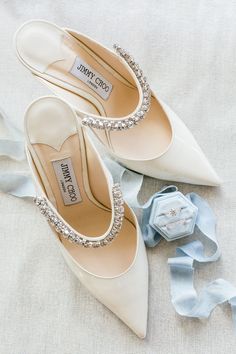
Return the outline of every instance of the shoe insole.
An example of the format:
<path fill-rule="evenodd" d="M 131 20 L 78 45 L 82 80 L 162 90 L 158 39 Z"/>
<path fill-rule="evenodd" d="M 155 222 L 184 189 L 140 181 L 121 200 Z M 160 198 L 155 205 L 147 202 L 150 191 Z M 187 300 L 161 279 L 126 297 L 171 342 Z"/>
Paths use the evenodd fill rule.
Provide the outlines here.
<path fill-rule="evenodd" d="M 115 118 L 129 115 L 136 109 L 139 99 L 139 94 L 131 75 L 121 60 L 105 48 L 102 52 L 100 47 L 87 38 L 72 32 L 72 35 L 52 24 L 41 21 L 35 21 L 27 24 L 19 31 L 17 38 L 17 50 L 22 60 L 39 74 L 54 92 L 66 99 L 78 109 L 85 109 L 87 113 L 93 113 Z M 161 155 L 168 147 L 171 141 L 172 133 L 169 121 L 161 106 L 153 96 L 151 108 L 144 120 L 134 128 L 119 132 L 114 131 L 109 132 L 94 130 L 99 139 L 116 154 L 122 158 L 138 160 L 155 158 Z"/>
<path fill-rule="evenodd" d="M 69 107 L 63 102 L 55 98 L 49 98 L 34 103 L 27 113 L 26 128 L 30 143 L 29 149 L 44 189 L 49 199 L 53 202 L 59 213 L 69 225 L 81 234 L 91 237 L 101 236 L 108 230 L 111 220 L 111 214 L 107 184 L 104 174 L 99 164 L 96 154 L 88 140 L 84 144 L 82 132 L 78 135 L 72 127 L 76 122 Z M 109 245 L 99 248 L 86 248 L 74 244 L 61 237 L 61 242 L 80 265 L 88 271 L 101 276 L 116 276 L 126 270 L 130 266 L 135 255 L 137 239 L 135 226 L 125 217 L 121 231 L 115 240 Z M 55 136 L 63 130 L 64 136 Z M 89 169 L 87 158 L 87 150 L 89 150 Z M 101 197 L 102 201 L 94 199 Z"/>

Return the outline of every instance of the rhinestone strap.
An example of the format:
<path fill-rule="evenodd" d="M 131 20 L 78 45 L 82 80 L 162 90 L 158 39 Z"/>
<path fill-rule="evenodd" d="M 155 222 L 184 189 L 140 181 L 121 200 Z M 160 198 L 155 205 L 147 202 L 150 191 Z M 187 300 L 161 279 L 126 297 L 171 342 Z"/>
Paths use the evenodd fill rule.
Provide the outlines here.
<path fill-rule="evenodd" d="M 143 95 L 142 102 L 140 108 L 136 111 L 134 115 L 123 119 L 119 118 L 115 119 L 106 118 L 106 119 L 98 117 L 94 118 L 95 117 L 85 116 L 82 120 L 82 124 L 89 127 L 93 128 L 110 130 L 114 131 L 125 130 L 133 127 L 138 124 L 141 120 L 145 118 L 146 115 L 150 108 L 151 100 L 151 92 L 150 88 L 142 71 L 139 66 L 129 54 L 123 49 L 119 46 L 115 44 L 114 48 L 119 55 L 125 60 L 132 70 L 137 78 L 141 86 L 142 92 L 142 97 Z"/>
<path fill-rule="evenodd" d="M 42 197 L 36 197 L 34 201 L 37 206 L 39 207 L 40 211 L 46 218 L 55 229 L 59 233 L 66 239 L 67 239 L 71 242 L 84 247 L 95 247 L 93 248 L 104 246 L 108 244 L 114 240 L 120 231 L 121 229 L 124 217 L 124 203 L 120 187 L 118 183 L 113 185 L 112 189 L 112 193 L 114 206 L 114 216 L 113 223 L 110 229 L 101 240 L 96 240 L 88 239 L 83 236 L 71 228 L 66 225 L 63 220 L 59 215 L 48 203 L 46 198 Z"/>

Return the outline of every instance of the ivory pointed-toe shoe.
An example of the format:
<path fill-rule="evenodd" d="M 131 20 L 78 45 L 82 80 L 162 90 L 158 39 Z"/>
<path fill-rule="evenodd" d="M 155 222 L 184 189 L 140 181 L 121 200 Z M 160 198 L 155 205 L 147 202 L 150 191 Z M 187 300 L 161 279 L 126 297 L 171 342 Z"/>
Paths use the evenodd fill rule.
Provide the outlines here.
<path fill-rule="evenodd" d="M 114 46 L 116 53 L 110 50 L 88 37 L 73 30 L 66 30 L 46 21 L 35 20 L 23 24 L 17 32 L 15 38 L 16 51 L 19 59 L 40 81 L 46 85 L 56 94 L 67 100 L 75 109 L 79 118 L 84 126 L 91 128 L 110 153 L 120 162 L 127 167 L 155 178 L 205 185 L 220 185 L 220 180 L 191 134 L 187 128 L 168 106 L 159 100 L 151 89 L 139 66 L 127 52 L 118 46 Z"/>
<path fill-rule="evenodd" d="M 103 163 L 93 144 L 82 127 L 78 125 L 76 115 L 72 108 L 65 102 L 53 96 L 47 96 L 34 101 L 29 107 L 25 115 L 25 134 L 27 142 L 26 151 L 37 189 L 36 204 L 51 226 L 57 242 L 68 265 L 85 287 L 101 302 L 113 312 L 141 338 L 145 338 L 147 323 L 148 299 L 148 268 L 145 247 L 136 217 L 132 211 L 123 200 L 119 184 L 113 182 L 112 178 Z"/>

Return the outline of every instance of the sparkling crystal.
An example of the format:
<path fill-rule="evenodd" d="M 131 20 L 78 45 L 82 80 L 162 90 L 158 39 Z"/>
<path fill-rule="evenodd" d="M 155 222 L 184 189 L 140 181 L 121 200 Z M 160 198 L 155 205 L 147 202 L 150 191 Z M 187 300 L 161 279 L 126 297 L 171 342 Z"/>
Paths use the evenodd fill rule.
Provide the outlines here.
<path fill-rule="evenodd" d="M 109 130 L 113 127 L 112 126 L 111 122 L 106 122 L 105 127 L 108 131 Z"/>
<path fill-rule="evenodd" d="M 115 123 L 113 126 L 113 128 L 114 130 L 118 130 L 119 128 L 119 123 Z"/>
<path fill-rule="evenodd" d="M 97 126 L 96 120 L 95 119 L 91 119 L 90 122 L 91 122 L 90 125 L 94 128 L 98 127 Z"/>
<path fill-rule="evenodd" d="M 120 191 L 119 190 L 115 190 L 117 191 L 114 191 L 114 196 L 117 197 L 121 197 L 122 195 Z"/>
<path fill-rule="evenodd" d="M 76 237 L 76 243 L 82 245 L 84 241 L 82 238 L 78 237 Z"/>
<path fill-rule="evenodd" d="M 99 121 L 97 124 L 97 125 L 99 129 L 103 129 L 104 127 L 103 121 Z"/>
<path fill-rule="evenodd" d="M 138 117 L 140 117 L 144 116 L 144 111 L 140 110 L 137 114 Z"/>
<path fill-rule="evenodd" d="M 128 120 L 127 124 L 128 128 L 131 128 L 134 124 L 133 120 L 131 119 L 129 120 Z"/>
<path fill-rule="evenodd" d="M 133 118 L 133 121 L 136 123 L 138 123 L 140 119 L 139 115 L 138 117 L 138 112 Z"/>
<path fill-rule="evenodd" d="M 148 107 L 146 106 L 148 105 L 142 105 L 142 109 L 145 111 L 146 111 Z"/>
<path fill-rule="evenodd" d="M 115 205 L 123 205 L 123 200 L 122 199 L 119 199 L 115 200 Z"/>
<path fill-rule="evenodd" d="M 124 213 L 124 208 L 125 207 L 121 206 L 118 208 L 118 212 L 123 213 Z"/>
<path fill-rule="evenodd" d="M 65 237 L 69 237 L 70 236 L 70 232 L 66 227 L 63 231 L 63 233 Z"/>
<path fill-rule="evenodd" d="M 85 125 L 89 125 L 89 117 L 85 117 L 82 121 L 83 124 Z"/>

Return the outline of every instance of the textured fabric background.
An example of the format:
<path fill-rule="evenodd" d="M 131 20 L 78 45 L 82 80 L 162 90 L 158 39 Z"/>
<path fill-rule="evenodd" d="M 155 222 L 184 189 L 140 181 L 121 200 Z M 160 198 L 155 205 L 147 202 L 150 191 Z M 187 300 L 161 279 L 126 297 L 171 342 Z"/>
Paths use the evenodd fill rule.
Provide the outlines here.
<path fill-rule="evenodd" d="M 224 181 L 221 188 L 196 187 L 179 185 L 184 192 L 193 190 L 209 200 L 218 217 L 218 236 L 223 255 L 219 263 L 200 267 L 196 273 L 198 290 L 208 281 L 220 277 L 236 283 L 236 216 L 236 191 L 235 187 L 236 169 L 236 2 L 232 0 L 225 1 L 219 0 L 137 0 L 102 0 L 98 1 L 86 0 L 51 1 L 47 0 L 0 0 L 0 105 L 19 128 L 22 128 L 24 110 L 31 100 L 48 93 L 20 64 L 15 57 L 12 42 L 14 32 L 22 22 L 35 18 L 43 18 L 84 32 L 111 47 L 114 42 L 118 42 L 135 56 L 147 75 L 152 86 L 167 103 L 176 111 L 191 130 Z M 169 274 L 166 262 L 168 257 L 173 256 L 177 243 L 168 244 L 164 241 L 156 248 L 148 251 L 150 270 L 150 285 L 148 333 L 146 340 L 140 340 L 122 323 L 90 295 L 70 272 L 59 253 L 48 226 L 30 202 L 1 194 L 0 205 L 1 220 L 0 227 L 0 354 L 181 354 L 185 353 L 198 354 L 235 354 L 235 336 L 233 332 L 230 312 L 227 305 L 220 306 L 214 312 L 208 322 L 183 318 L 175 314 L 170 301 Z M 143 201 L 166 182 L 146 178 L 142 195 Z M 17 168 L 17 164 L 1 159 L 0 170 Z"/>

